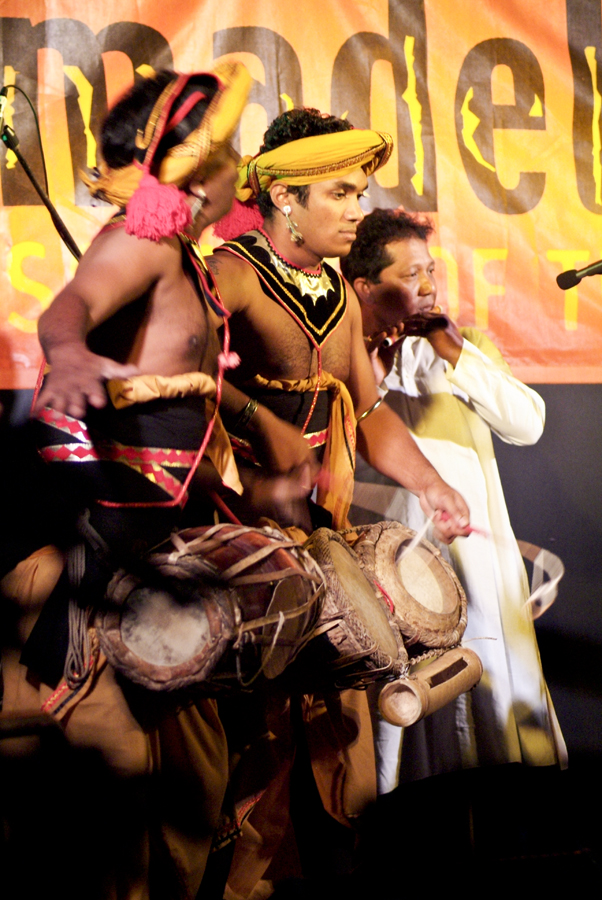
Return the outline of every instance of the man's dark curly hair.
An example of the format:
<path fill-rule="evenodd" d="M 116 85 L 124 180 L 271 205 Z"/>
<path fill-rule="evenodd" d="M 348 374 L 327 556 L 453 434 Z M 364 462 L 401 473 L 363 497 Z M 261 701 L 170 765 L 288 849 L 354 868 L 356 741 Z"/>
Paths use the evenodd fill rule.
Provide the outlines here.
<path fill-rule="evenodd" d="M 136 156 L 141 162 L 145 153 L 135 147 L 135 140 L 138 129 L 144 130 L 151 112 L 160 95 L 170 82 L 177 77 L 177 73 L 170 70 L 160 70 L 155 77 L 142 79 L 111 109 L 103 123 L 101 133 L 101 147 L 103 158 L 110 168 L 118 169 L 131 164 Z M 200 123 L 207 108 L 217 89 L 217 79 L 209 74 L 201 74 L 190 79 L 182 92 L 171 107 L 171 114 L 175 113 L 186 99 L 195 91 L 200 91 L 205 94 L 205 98 L 198 101 L 181 122 L 161 139 L 154 158 L 154 166 L 158 164 L 169 149 L 182 141 Z"/>
<path fill-rule="evenodd" d="M 288 143 L 302 138 L 351 130 L 353 126 L 347 121 L 328 114 L 324 114 L 313 108 L 294 108 L 278 116 L 270 125 L 265 133 L 259 153 L 267 152 Z M 264 218 L 271 218 L 274 208 L 269 192 L 263 190 L 257 197 L 258 206 Z M 299 186 L 289 186 L 289 191 L 294 194 L 301 205 L 306 207 L 309 194 L 309 184 Z"/>
<path fill-rule="evenodd" d="M 379 283 L 381 271 L 394 263 L 386 248 L 389 243 L 416 238 L 426 242 L 433 230 L 433 224 L 427 219 L 399 210 L 374 209 L 358 226 L 356 238 L 348 255 L 341 259 L 341 272 L 352 286 L 356 278 L 364 278 L 372 283 Z"/>

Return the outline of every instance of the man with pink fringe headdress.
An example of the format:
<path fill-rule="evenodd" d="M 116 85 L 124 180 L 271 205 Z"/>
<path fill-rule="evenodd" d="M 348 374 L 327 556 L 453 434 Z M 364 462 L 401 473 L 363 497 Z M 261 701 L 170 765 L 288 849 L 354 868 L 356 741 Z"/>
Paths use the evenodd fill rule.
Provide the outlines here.
<path fill-rule="evenodd" d="M 236 492 L 242 490 L 218 411 L 223 372 L 236 361 L 229 352 L 227 327 L 221 352 L 209 310 L 224 319 L 226 313 L 213 291 L 196 241 L 203 229 L 230 209 L 237 171 L 229 141 L 246 101 L 251 78 L 241 64 L 225 64 L 211 72 L 182 75 L 167 71 L 139 81 L 109 113 L 102 130 L 103 161 L 96 178 L 85 178 L 93 194 L 121 207 L 84 254 L 75 275 L 40 320 L 39 335 L 50 369 L 33 407 L 40 433 L 40 451 L 70 506 L 89 511 L 80 521 L 80 536 L 64 554 L 48 545 L 24 560 L 2 580 L 3 595 L 28 619 L 24 652 L 3 657 L 4 714 L 46 713 L 60 724 L 71 747 L 98 755 L 117 788 L 101 799 L 81 768 L 79 782 L 66 794 L 86 796 L 83 830 L 100 803 L 115 824 L 101 853 L 93 846 L 79 868 L 95 874 L 95 885 L 79 886 L 79 895 L 142 900 L 151 896 L 194 899 L 202 879 L 227 780 L 226 742 L 214 700 L 147 694 L 121 682 L 99 647 L 91 608 L 102 602 L 107 580 L 116 568 L 168 536 L 171 530 L 187 521 L 202 525 L 211 510 L 200 489 L 200 459 L 207 454 L 218 480 Z M 70 895 L 70 872 L 61 846 L 60 893 Z M 32 630 L 33 606 L 44 610 Z"/>

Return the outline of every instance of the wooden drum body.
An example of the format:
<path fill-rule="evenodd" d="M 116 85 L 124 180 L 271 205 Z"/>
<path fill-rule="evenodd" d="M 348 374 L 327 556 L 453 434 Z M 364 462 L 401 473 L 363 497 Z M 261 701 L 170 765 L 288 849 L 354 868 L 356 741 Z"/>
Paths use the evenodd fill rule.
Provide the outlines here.
<path fill-rule="evenodd" d="M 322 575 L 309 554 L 279 531 L 269 528 L 255 529 L 227 524 L 182 530 L 148 556 L 145 575 L 117 572 L 107 590 L 108 608 L 97 615 L 96 624 L 102 647 L 112 665 L 133 681 L 153 690 L 173 690 L 200 683 L 208 694 L 224 688 L 247 687 L 261 674 L 274 679 L 294 658 L 311 633 L 320 611 L 320 600 L 324 589 Z"/>
<path fill-rule="evenodd" d="M 340 535 L 326 528 L 320 528 L 312 534 L 304 546 L 317 563 L 324 575 L 326 587 L 320 618 L 313 637 L 298 664 L 306 664 L 313 659 L 317 668 L 327 673 L 327 679 L 339 687 L 361 687 L 372 681 L 397 677 L 404 671 L 407 664 L 407 655 L 398 631 L 388 610 L 379 600 L 369 576 L 363 571 L 354 552 Z"/>

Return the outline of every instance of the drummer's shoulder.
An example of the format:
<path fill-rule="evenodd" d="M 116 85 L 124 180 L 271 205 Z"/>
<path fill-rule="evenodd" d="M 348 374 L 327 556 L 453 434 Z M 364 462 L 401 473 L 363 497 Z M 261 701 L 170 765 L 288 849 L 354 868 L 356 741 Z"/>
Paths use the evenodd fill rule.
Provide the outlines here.
<path fill-rule="evenodd" d="M 118 281 L 127 283 L 134 278 L 145 280 L 155 280 L 167 273 L 178 271 L 182 268 L 180 245 L 177 238 L 163 238 L 157 241 L 139 237 L 127 233 L 124 228 L 106 228 L 96 236 L 84 254 L 76 271 L 76 277 L 92 269 L 101 282 L 107 277 L 114 277 Z"/>
<path fill-rule="evenodd" d="M 257 273 L 250 263 L 231 252 L 218 248 L 210 255 L 206 256 L 206 262 L 213 275 L 225 304 L 229 311 L 236 312 L 249 304 L 257 294 L 262 295 Z"/>

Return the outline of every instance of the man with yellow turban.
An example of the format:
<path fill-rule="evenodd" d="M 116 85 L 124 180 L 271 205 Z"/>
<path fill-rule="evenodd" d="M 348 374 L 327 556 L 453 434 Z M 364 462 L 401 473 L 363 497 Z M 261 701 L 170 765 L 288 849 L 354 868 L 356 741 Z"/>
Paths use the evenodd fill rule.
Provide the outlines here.
<path fill-rule="evenodd" d="M 387 162 L 393 146 L 389 135 L 375 131 L 353 129 L 348 122 L 312 109 L 293 109 L 278 117 L 267 130 L 260 152 L 240 166 L 237 215 L 217 225 L 215 232 L 229 240 L 208 260 L 229 313 L 233 347 L 241 357 L 241 365 L 230 375 L 229 404 L 239 414 L 231 429 L 243 446 L 253 431 L 255 418 L 265 407 L 299 428 L 306 439 L 305 447 L 282 440 L 271 463 L 285 472 L 303 465 L 315 450 L 323 460 L 317 483 L 317 507 L 309 505 L 312 524 L 344 529 L 352 496 L 356 445 L 373 466 L 417 494 L 424 512 L 432 518 L 445 540 L 468 532 L 469 514 L 463 499 L 440 478 L 418 449 L 402 421 L 385 405 L 381 405 L 363 338 L 361 315 L 356 295 L 324 257 L 343 257 L 349 252 L 364 214 L 360 205 L 371 174 Z M 304 707 L 315 778 L 323 801 L 333 819 L 343 824 L 358 813 L 371 795 L 373 770 L 367 709 L 362 693 L 353 691 Z M 247 896 L 254 877 L 264 868 L 285 821 L 277 822 L 276 778 L 251 818 L 248 840 L 239 841 L 229 885 L 233 896 Z M 323 821 L 325 832 L 313 821 L 314 839 L 328 847 L 334 836 L 331 825 Z M 367 740 L 356 739 L 359 725 Z M 249 220 L 253 228 L 241 235 Z"/>
<path fill-rule="evenodd" d="M 267 131 L 259 154 L 239 165 L 238 212 L 218 225 L 215 232 L 226 237 L 233 219 L 235 229 L 254 198 L 255 229 L 227 242 L 208 260 L 229 313 L 233 347 L 241 357 L 241 364 L 230 376 L 229 405 L 240 412 L 232 430 L 244 437 L 244 428 L 251 429 L 260 404 L 300 428 L 310 447 L 323 449 L 324 467 L 318 482 L 318 503 L 330 512 L 335 528 L 344 527 L 352 494 L 356 435 L 361 453 L 376 467 L 417 494 L 424 509 L 447 539 L 466 532 L 469 513 L 461 497 L 444 483 L 417 448 L 403 423 L 379 399 L 362 335 L 358 299 L 336 271 L 323 258 L 347 255 L 364 214 L 359 203 L 368 185 L 368 177 L 388 160 L 393 147 L 388 134 L 354 128 L 346 121 L 308 109 L 294 109 L 277 118 Z M 285 469 L 299 463 L 303 454 L 295 444 L 287 459 L 285 444 L 274 464 Z"/>
<path fill-rule="evenodd" d="M 190 76 L 165 71 L 139 82 L 111 111 L 102 129 L 103 162 L 97 179 L 87 179 L 92 192 L 122 207 L 85 252 L 75 275 L 40 320 L 39 335 L 50 369 L 34 409 L 43 432 L 41 453 L 66 489 L 64 502 L 89 509 L 80 529 L 84 539 L 67 550 L 67 567 L 55 547 L 46 547 L 24 560 L 2 581 L 3 596 L 47 602 L 21 657 L 4 666 L 4 713 L 45 712 L 60 723 L 71 746 L 106 763 L 103 797 L 97 785 L 84 782 L 90 770 L 82 764 L 79 785 L 80 823 L 75 808 L 71 819 L 83 857 L 75 868 L 68 863 L 70 834 L 61 835 L 58 893 L 142 900 L 150 896 L 193 899 L 199 890 L 226 785 L 227 759 L 225 735 L 213 701 L 145 692 L 122 683 L 102 652 L 87 608 L 101 602 L 111 573 L 167 537 L 176 525 L 207 522 L 208 502 L 195 493 L 196 469 L 205 447 L 226 485 L 241 490 L 226 436 L 216 415 L 220 381 L 232 358 L 226 342 L 221 353 L 208 309 L 225 314 L 210 290 L 195 240 L 206 226 L 230 209 L 237 172 L 229 141 L 245 103 L 251 79 L 242 65 L 235 64 Z M 100 848 L 82 839 L 100 809 L 107 827 L 88 831 L 106 841 Z M 96 885 L 71 885 L 70 875 L 83 870 Z M 76 786 L 65 785 L 65 795 L 75 802 Z M 109 404 L 102 385 L 108 380 Z"/>

